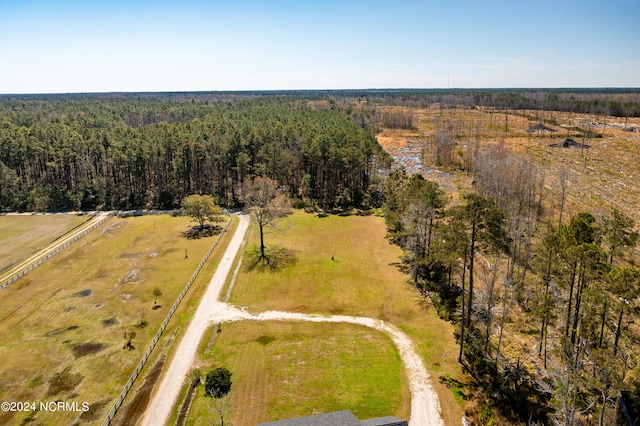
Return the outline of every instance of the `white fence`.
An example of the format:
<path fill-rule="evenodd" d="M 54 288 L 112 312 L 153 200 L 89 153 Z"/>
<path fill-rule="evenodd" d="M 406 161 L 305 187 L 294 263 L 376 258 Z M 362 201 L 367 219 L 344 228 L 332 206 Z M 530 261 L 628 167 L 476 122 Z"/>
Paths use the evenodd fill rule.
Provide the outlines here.
<path fill-rule="evenodd" d="M 113 216 L 113 212 L 104 216 L 91 226 L 56 248 L 55 250 L 48 253 L 35 260 L 26 268 L 0 283 L 0 291 L 31 271 L 75 242 L 104 223 Z"/>
<path fill-rule="evenodd" d="M 197 277 L 200 271 L 206 262 L 231 223 L 231 217 L 212 245 L 202 259 L 191 277 L 177 298 L 147 349 L 143 355 L 136 368 L 123 388 L 119 396 L 116 400 L 102 423 L 102 426 L 108 426 L 112 421 L 121 405 L 155 347 L 172 316 L 178 307 L 187 292 Z"/>

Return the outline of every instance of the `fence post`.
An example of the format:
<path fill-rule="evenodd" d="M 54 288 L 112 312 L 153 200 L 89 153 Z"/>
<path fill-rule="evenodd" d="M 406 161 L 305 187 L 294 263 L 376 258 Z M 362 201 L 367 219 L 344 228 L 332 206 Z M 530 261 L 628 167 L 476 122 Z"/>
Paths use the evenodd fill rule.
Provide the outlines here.
<path fill-rule="evenodd" d="M 33 261 L 29 266 L 18 272 L 0 284 L 0 290 L 3 289 L 14 282 L 21 277 L 46 261 L 91 231 L 104 223 L 108 220 L 113 217 L 114 213 L 112 212 L 107 215 L 89 228 L 74 237 L 52 251 L 45 254 Z"/>
<path fill-rule="evenodd" d="M 143 368 L 169 322 L 184 296 L 191 286 L 197 277 L 202 267 L 199 265 L 194 272 L 169 311 L 165 319 L 153 338 L 135 370 L 122 390 L 119 397 L 118 397 L 102 423 L 101 426 L 108 426 L 115 416 L 123 401 L 139 374 Z M 208 259 L 222 237 L 232 222 L 231 215 L 227 223 L 205 255 L 200 263 L 203 265 Z"/>

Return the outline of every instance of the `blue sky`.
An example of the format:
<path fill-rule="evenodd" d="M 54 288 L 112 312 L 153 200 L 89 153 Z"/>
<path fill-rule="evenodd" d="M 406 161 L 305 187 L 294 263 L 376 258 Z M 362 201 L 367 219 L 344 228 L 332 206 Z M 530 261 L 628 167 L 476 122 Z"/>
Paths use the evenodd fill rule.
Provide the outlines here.
<path fill-rule="evenodd" d="M 0 93 L 46 93 L 128 91 L 261 90 L 278 89 L 562 87 L 640 87 L 640 0 L 497 0 L 493 1 L 473 0 L 412 1 L 406 0 L 311 1 L 243 0 L 182 1 L 0 0 Z"/>

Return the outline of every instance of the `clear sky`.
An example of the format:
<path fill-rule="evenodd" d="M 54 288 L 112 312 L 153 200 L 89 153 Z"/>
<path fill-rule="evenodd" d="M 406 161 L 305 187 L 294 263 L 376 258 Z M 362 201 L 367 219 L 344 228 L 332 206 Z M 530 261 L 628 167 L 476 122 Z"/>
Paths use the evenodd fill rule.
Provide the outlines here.
<path fill-rule="evenodd" d="M 182 91 L 291 89 L 557 87 L 640 87 L 640 0 L 383 0 L 253 0 L 167 1 L 159 0 L 0 0 L 0 93 L 52 93 L 122 91 Z"/>

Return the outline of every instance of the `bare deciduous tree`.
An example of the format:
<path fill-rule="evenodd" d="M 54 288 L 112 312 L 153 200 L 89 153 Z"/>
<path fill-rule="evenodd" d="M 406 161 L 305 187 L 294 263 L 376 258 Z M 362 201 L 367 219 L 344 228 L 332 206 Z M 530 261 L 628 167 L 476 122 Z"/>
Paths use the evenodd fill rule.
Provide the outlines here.
<path fill-rule="evenodd" d="M 246 208 L 250 211 L 255 222 L 258 225 L 260 237 L 260 259 L 266 259 L 264 238 L 265 228 L 272 228 L 276 225 L 277 220 L 287 215 L 290 209 L 288 198 L 279 190 L 277 182 L 269 178 L 260 176 L 250 181 L 244 181 L 242 188 L 242 193 L 240 198 L 244 203 Z"/>

